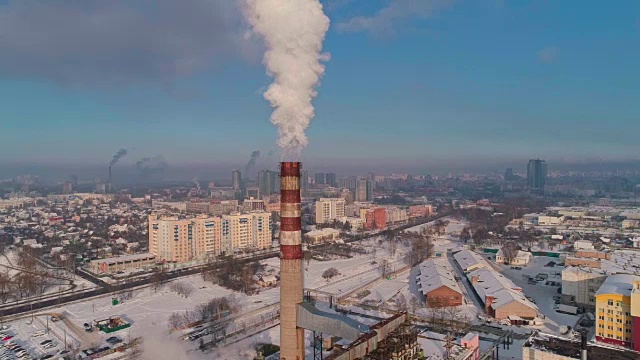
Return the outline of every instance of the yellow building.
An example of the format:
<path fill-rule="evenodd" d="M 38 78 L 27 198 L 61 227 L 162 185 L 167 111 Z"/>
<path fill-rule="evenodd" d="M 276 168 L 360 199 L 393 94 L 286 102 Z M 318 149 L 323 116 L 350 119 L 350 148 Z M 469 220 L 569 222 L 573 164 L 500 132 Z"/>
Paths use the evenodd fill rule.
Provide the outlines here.
<path fill-rule="evenodd" d="M 632 337 L 633 319 L 631 315 L 631 298 L 633 283 L 640 280 L 639 276 L 623 274 L 611 275 L 603 282 L 595 296 L 596 300 L 596 341 L 628 347 L 632 347 Z"/>

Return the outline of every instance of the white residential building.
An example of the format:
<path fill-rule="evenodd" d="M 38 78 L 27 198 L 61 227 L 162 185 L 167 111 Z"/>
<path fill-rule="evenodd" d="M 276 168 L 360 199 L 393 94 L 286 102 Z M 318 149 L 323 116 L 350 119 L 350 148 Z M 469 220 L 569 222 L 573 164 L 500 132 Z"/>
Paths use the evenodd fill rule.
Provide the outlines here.
<path fill-rule="evenodd" d="M 564 296 L 568 296 L 579 306 L 583 306 L 592 308 L 595 307 L 595 294 L 608 276 L 605 270 L 588 267 L 569 266 L 562 270 L 562 293 Z"/>
<path fill-rule="evenodd" d="M 496 262 L 505 264 L 525 266 L 529 264 L 533 259 L 532 253 L 520 250 L 518 250 L 517 256 L 510 260 L 509 262 L 506 256 L 505 258 L 502 248 L 496 254 Z"/>
<path fill-rule="evenodd" d="M 345 198 L 321 198 L 315 203 L 316 209 L 316 224 L 322 224 L 329 223 L 340 219 L 345 217 Z"/>

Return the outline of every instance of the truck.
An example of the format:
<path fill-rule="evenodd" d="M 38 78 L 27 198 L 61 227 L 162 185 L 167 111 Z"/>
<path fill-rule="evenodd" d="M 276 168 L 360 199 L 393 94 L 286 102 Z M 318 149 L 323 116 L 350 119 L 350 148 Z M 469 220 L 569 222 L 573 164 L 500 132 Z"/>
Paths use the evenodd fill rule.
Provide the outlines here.
<path fill-rule="evenodd" d="M 578 313 L 578 307 L 569 305 L 559 304 L 558 304 L 556 308 L 556 312 L 574 315 L 577 315 Z"/>

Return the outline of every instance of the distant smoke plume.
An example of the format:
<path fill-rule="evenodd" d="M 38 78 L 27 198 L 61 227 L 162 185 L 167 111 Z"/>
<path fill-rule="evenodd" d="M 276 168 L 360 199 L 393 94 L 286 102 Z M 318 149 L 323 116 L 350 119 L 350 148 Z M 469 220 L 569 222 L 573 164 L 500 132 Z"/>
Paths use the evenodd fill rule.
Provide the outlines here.
<path fill-rule="evenodd" d="M 245 176 L 247 176 L 248 175 L 250 170 L 255 166 L 257 160 L 260 156 L 261 152 L 258 150 L 256 150 L 251 153 L 251 155 L 250 159 L 248 162 L 245 167 Z"/>
<path fill-rule="evenodd" d="M 201 190 L 201 187 L 198 176 L 197 175 L 192 178 L 192 181 L 196 187 L 198 192 Z"/>
<path fill-rule="evenodd" d="M 264 40 L 267 49 L 263 61 L 267 68 L 267 73 L 275 80 L 263 95 L 274 109 L 270 121 L 277 125 L 279 134 L 278 146 L 283 149 L 283 158 L 297 158 L 308 142 L 305 132 L 315 114 L 312 101 L 317 94 L 315 89 L 325 71 L 322 61 L 328 61 L 331 56 L 322 53 L 323 41 L 331 20 L 324 14 L 322 5 L 319 0 L 245 0 L 244 14 L 254 33 L 260 35 Z"/>
<path fill-rule="evenodd" d="M 141 174 L 147 176 L 164 172 L 168 166 L 168 164 L 164 157 L 159 155 L 152 157 L 146 157 L 137 161 L 136 166 L 137 170 L 141 172 Z"/>
<path fill-rule="evenodd" d="M 116 154 L 114 154 L 109 166 L 111 167 L 115 165 L 121 158 L 127 155 L 127 150 L 122 148 L 118 150 Z"/>

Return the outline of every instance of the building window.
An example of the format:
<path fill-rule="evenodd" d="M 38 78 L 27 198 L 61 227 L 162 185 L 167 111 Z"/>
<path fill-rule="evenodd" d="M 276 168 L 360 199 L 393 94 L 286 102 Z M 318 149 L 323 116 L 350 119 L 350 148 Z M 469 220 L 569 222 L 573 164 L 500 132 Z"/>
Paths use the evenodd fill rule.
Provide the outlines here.
<path fill-rule="evenodd" d="M 613 306 L 613 300 L 608 300 L 608 304 L 609 306 Z"/>

